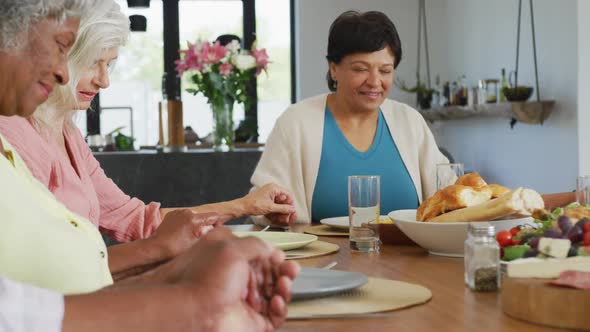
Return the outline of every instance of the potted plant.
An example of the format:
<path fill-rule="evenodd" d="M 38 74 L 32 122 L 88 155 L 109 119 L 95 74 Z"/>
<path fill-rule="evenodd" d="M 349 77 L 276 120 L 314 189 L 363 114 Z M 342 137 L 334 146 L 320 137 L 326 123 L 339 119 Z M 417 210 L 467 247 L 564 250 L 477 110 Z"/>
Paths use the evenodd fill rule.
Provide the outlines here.
<path fill-rule="evenodd" d="M 424 83 L 423 84 L 418 77 L 415 87 L 408 87 L 403 80 L 396 80 L 395 85 L 401 90 L 410 93 L 416 93 L 417 99 L 417 104 L 420 109 L 430 109 L 431 105 L 432 97 L 435 92 L 435 90 L 427 87 Z"/>

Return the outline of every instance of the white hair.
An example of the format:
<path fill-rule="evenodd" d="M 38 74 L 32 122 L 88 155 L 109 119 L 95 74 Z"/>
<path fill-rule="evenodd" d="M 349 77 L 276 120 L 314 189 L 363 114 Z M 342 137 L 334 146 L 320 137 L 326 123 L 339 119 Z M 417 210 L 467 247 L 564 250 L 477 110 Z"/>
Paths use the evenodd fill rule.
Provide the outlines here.
<path fill-rule="evenodd" d="M 70 77 L 68 84 L 61 86 L 56 86 L 49 98 L 34 114 L 35 118 L 46 124 L 51 124 L 52 112 L 60 113 L 67 109 L 72 112 L 67 118 L 68 124 L 72 124 L 71 119 L 74 112 L 72 105 L 77 105 L 77 88 L 81 75 L 86 71 L 107 51 L 114 48 L 118 48 L 125 45 L 129 37 L 130 29 L 130 23 L 128 17 L 122 13 L 119 5 L 112 0 L 100 0 L 93 7 L 82 15 L 76 40 L 70 51 L 68 59 L 68 66 Z"/>
<path fill-rule="evenodd" d="M 62 22 L 68 17 L 74 17 L 79 16 L 86 11 L 88 7 L 95 0 L 0 0 L 0 50 L 18 49 L 25 45 L 28 39 L 28 33 L 31 25 L 39 20 L 46 18 L 51 18 Z"/>

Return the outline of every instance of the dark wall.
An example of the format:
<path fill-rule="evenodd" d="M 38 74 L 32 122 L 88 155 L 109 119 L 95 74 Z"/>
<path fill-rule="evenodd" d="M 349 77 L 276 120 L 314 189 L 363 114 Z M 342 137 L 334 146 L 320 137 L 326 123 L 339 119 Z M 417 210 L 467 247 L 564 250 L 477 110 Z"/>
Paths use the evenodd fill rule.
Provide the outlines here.
<path fill-rule="evenodd" d="M 163 207 L 173 207 L 192 206 L 235 199 L 245 195 L 250 190 L 250 179 L 262 152 L 256 149 L 242 149 L 231 152 L 216 153 L 209 151 L 196 150 L 182 153 L 158 153 L 154 151 L 101 153 L 94 153 L 107 175 L 127 194 L 141 199 L 146 202 L 156 201 L 161 202 Z"/>

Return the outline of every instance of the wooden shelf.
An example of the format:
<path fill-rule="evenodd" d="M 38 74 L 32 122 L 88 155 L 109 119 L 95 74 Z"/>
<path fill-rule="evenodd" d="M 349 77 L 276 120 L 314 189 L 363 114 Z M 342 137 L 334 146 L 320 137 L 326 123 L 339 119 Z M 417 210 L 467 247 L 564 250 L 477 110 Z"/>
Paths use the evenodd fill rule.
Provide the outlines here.
<path fill-rule="evenodd" d="M 460 106 L 436 107 L 426 110 L 419 111 L 426 120 L 432 121 L 449 120 L 476 117 L 500 117 L 513 118 L 520 122 L 530 124 L 543 124 L 553 110 L 555 103 L 552 99 L 538 102 L 510 102 L 487 104 L 481 104 L 470 106 Z"/>

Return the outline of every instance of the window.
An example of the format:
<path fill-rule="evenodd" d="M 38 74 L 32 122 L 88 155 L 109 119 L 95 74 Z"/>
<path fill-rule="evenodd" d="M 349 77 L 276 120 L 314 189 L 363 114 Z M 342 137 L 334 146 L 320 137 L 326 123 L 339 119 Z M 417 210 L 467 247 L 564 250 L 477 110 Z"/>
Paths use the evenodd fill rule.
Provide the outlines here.
<path fill-rule="evenodd" d="M 212 42 L 221 34 L 233 34 L 243 37 L 242 26 L 243 19 L 242 0 L 236 1 L 179 1 L 179 28 L 180 40 L 182 48 L 187 48 L 187 41 L 194 42 L 199 39 Z M 186 75 L 182 83 L 183 118 L 185 126 L 191 126 L 199 136 L 203 137 L 210 133 L 213 125 L 212 113 L 205 97 L 201 93 L 194 96 L 184 90 L 191 85 Z M 237 125 L 244 116 L 244 109 L 242 105 L 235 105 L 234 110 L 234 124 Z"/>
<path fill-rule="evenodd" d="M 290 0 L 256 0 L 256 8 L 258 45 L 267 49 L 271 62 L 267 74 L 262 73 L 258 78 L 258 124 L 259 142 L 265 142 L 277 119 L 291 103 L 291 49 L 290 26 Z"/>
<path fill-rule="evenodd" d="M 147 32 L 132 32 L 128 44 L 121 49 L 115 70 L 111 76 L 111 86 L 100 93 L 100 106 L 107 109 L 102 112 L 100 121 L 101 133 L 105 134 L 121 126 L 125 126 L 122 132 L 127 135 L 134 134 L 137 145 L 156 145 L 158 138 L 158 104 L 162 97 L 163 53 L 163 1 L 152 0 L 149 8 L 128 8 L 125 0 L 116 0 L 126 15 L 138 14 L 147 17 Z M 291 51 L 290 28 L 290 0 L 256 0 L 256 8 L 258 47 L 267 49 L 271 62 L 267 74 L 261 74 L 258 79 L 258 112 L 259 142 L 265 142 L 277 118 L 291 102 Z M 243 37 L 243 5 L 241 0 L 227 1 L 192 1 L 184 0 L 179 2 L 179 33 L 181 47 L 185 48 L 187 40 L 193 42 L 199 38 L 212 41 L 219 35 L 230 33 Z M 208 134 L 212 127 L 212 115 L 206 100 L 202 95 L 194 96 L 184 91 L 190 83 L 182 81 L 182 93 L 184 126 L 191 126 L 201 138 Z M 243 105 L 236 105 L 234 112 L 234 120 L 236 127 L 244 117 Z M 85 117 L 80 114 L 76 120 L 85 135 Z M 129 119 L 133 120 L 131 129 Z"/>

